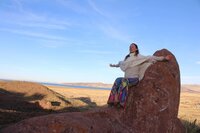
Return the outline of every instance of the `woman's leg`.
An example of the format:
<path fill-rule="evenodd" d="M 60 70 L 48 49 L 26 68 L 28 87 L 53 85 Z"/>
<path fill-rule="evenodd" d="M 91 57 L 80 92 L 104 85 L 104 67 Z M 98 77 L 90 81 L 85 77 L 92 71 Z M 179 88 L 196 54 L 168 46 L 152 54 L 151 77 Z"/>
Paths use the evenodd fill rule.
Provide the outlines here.
<path fill-rule="evenodd" d="M 118 95 L 118 91 L 121 84 L 123 78 L 121 77 L 120 77 L 116 79 L 113 85 L 111 90 L 110 95 L 107 102 L 109 104 L 113 104 L 119 102 Z"/>
<path fill-rule="evenodd" d="M 139 81 L 139 79 L 137 78 L 128 78 L 129 87 L 132 86 L 130 87 L 137 85 Z"/>
<path fill-rule="evenodd" d="M 120 105 L 123 107 L 125 107 L 126 101 L 128 95 L 128 91 L 129 85 L 133 85 L 132 86 L 137 84 L 139 80 L 137 79 L 139 78 L 124 78 L 121 83 L 121 86 L 120 86 L 118 91 L 119 95 Z"/>
<path fill-rule="evenodd" d="M 125 103 L 125 101 L 128 91 L 128 81 L 125 77 L 122 81 L 118 91 L 119 95 L 119 97 L 120 105 L 124 107 Z"/>

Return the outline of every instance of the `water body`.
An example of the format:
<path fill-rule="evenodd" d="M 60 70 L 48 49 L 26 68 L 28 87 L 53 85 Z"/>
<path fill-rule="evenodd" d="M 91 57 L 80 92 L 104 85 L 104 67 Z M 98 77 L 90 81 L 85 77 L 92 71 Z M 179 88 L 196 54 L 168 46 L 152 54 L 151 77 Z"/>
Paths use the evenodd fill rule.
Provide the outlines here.
<path fill-rule="evenodd" d="M 40 82 L 40 84 L 50 86 L 55 86 L 62 87 L 71 88 L 75 88 L 88 89 L 102 90 L 111 90 L 111 88 L 95 87 L 87 86 L 70 85 L 60 84 L 52 83 L 48 83 Z"/>
<path fill-rule="evenodd" d="M 96 87 L 86 86 L 71 85 L 61 84 L 55 83 L 41 82 L 34 82 L 36 83 L 37 83 L 48 86 L 55 86 L 59 87 L 74 88 L 88 89 L 103 90 L 111 90 L 111 88 Z M 0 79 L 0 81 L 18 81 L 16 80 L 2 79 Z M 26 81 L 28 82 L 32 82 L 34 81 Z"/>

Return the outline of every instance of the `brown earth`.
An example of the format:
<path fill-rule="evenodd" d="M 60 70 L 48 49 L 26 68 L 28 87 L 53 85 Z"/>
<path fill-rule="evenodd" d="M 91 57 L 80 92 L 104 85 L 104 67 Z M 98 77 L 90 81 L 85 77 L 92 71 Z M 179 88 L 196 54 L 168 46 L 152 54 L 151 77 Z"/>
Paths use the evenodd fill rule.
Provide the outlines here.
<path fill-rule="evenodd" d="M 81 100 L 86 102 L 83 104 L 82 105 L 84 106 L 88 106 L 89 108 L 89 106 L 93 107 L 98 106 L 103 106 L 107 104 L 107 100 L 110 92 L 110 90 L 103 90 L 93 89 L 73 88 L 69 88 L 53 86 L 46 86 L 50 89 L 51 89 L 56 92 L 61 94 L 66 97 L 72 99 L 76 99 Z M 80 105 L 76 105 L 79 106 L 80 106 Z"/>
<path fill-rule="evenodd" d="M 0 84 L 0 129 L 9 125 L 17 122 L 24 119 L 36 116 L 45 115 L 53 113 L 64 112 L 78 111 L 87 110 L 87 106 L 89 103 L 86 104 L 83 100 L 89 100 L 86 98 L 78 99 L 68 98 L 52 90 L 45 86 L 36 83 L 20 81 L 1 81 Z"/>

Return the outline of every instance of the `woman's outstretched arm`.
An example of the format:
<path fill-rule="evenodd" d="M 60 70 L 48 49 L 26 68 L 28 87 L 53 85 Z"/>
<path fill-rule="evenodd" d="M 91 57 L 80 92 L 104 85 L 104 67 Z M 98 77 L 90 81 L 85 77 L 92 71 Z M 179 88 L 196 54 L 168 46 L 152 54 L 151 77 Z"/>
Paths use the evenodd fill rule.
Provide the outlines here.
<path fill-rule="evenodd" d="M 117 64 L 110 64 L 110 67 L 119 67 L 119 63 Z"/>
<path fill-rule="evenodd" d="M 149 60 L 150 62 L 163 61 L 167 61 L 171 60 L 173 56 L 172 55 L 168 55 L 166 56 L 149 56 Z"/>

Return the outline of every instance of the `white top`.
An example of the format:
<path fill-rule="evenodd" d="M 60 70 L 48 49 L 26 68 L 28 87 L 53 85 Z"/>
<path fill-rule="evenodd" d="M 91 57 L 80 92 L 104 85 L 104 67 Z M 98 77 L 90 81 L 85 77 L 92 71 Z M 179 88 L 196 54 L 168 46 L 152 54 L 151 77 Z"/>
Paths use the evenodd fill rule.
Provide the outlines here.
<path fill-rule="evenodd" d="M 149 66 L 157 61 L 162 61 L 166 58 L 162 56 L 158 57 L 159 56 L 144 56 L 139 54 L 136 56 L 135 57 L 135 53 L 131 53 L 129 57 L 124 61 L 120 61 L 117 66 L 121 68 L 121 70 L 125 72 L 125 76 L 123 77 L 128 78 L 139 78 L 140 81 L 144 76 L 144 74 L 146 70 Z"/>

